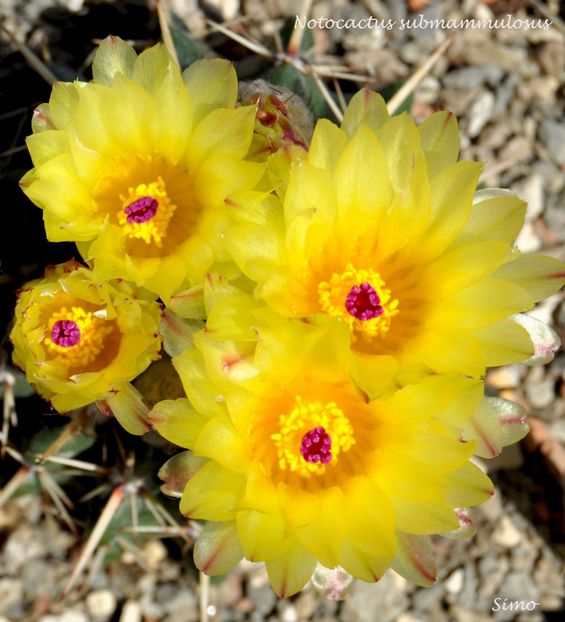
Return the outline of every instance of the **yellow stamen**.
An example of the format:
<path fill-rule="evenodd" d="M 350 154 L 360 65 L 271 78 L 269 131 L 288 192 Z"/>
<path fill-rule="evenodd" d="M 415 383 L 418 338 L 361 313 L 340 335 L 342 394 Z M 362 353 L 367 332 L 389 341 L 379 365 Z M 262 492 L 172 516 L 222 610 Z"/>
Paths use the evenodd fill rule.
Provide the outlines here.
<path fill-rule="evenodd" d="M 81 308 L 72 306 L 70 312 L 65 306 L 51 316 L 48 322 L 48 336 L 43 339 L 49 353 L 69 367 L 84 367 L 93 361 L 103 349 L 106 337 L 113 331 L 113 325 Z M 68 321 L 74 323 L 80 332 L 80 336 L 74 345 L 61 345 L 52 340 L 52 332 L 55 324 L 62 321 Z"/>
<path fill-rule="evenodd" d="M 319 475 L 324 473 L 326 469 L 326 464 L 307 462 L 301 452 L 301 445 L 304 435 L 314 428 L 323 427 L 332 440 L 331 451 L 332 456 L 330 464 L 336 464 L 339 453 L 348 451 L 355 443 L 353 435 L 353 428 L 342 410 L 333 401 L 323 404 L 319 402 L 310 402 L 303 400 L 301 396 L 296 396 L 295 406 L 291 412 L 283 414 L 279 417 L 279 426 L 280 432 L 271 436 L 277 449 L 279 467 L 283 470 L 288 469 L 303 477 L 309 478 L 313 474 Z"/>
<path fill-rule="evenodd" d="M 148 244 L 152 243 L 161 248 L 172 216 L 177 206 L 172 203 L 167 193 L 163 179 L 159 176 L 157 181 L 146 184 L 140 184 L 135 187 L 128 188 L 128 195 L 120 195 L 122 207 L 118 214 L 118 223 L 123 226 L 124 231 L 129 237 L 143 240 Z M 145 197 L 149 197 L 155 200 L 158 204 L 155 214 L 144 222 L 132 222 L 132 218 L 124 211 L 133 203 Z"/>
<path fill-rule="evenodd" d="M 333 273 L 328 282 L 324 281 L 319 283 L 318 288 L 319 301 L 322 311 L 331 316 L 338 317 L 347 323 L 352 333 L 353 342 L 360 336 L 365 339 L 384 336 L 389 330 L 392 318 L 399 313 L 399 301 L 392 297 L 391 290 L 385 287 L 385 283 L 378 272 L 368 269 L 356 270 L 350 262 L 343 273 Z M 379 305 L 383 310 L 381 315 L 367 320 L 360 319 L 349 312 L 345 305 L 347 299 L 353 287 L 361 285 L 363 283 L 368 283 L 376 293 L 380 300 Z"/>

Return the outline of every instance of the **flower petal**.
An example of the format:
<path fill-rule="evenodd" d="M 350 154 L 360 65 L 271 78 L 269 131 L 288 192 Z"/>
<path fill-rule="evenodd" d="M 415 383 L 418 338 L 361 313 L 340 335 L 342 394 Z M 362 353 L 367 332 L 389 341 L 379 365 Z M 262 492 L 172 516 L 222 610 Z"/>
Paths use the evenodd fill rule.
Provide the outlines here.
<path fill-rule="evenodd" d="M 464 241 L 497 240 L 511 244 L 515 239 L 523 225 L 526 212 L 526 203 L 520 199 L 510 191 L 501 189 L 483 189 L 476 192 L 473 203 L 473 209 L 467 222 L 461 232 L 458 241 Z"/>
<path fill-rule="evenodd" d="M 430 538 L 403 533 L 397 533 L 398 540 L 397 549 L 395 557 L 391 565 L 396 572 L 412 583 L 425 587 L 430 587 L 435 583 L 437 576 L 437 569 L 433 550 Z"/>
<path fill-rule="evenodd" d="M 213 521 L 229 521 L 235 519 L 238 501 L 243 491 L 244 478 L 214 462 L 210 461 L 201 467 L 188 482 L 180 502 L 180 512 L 191 518 Z"/>
<path fill-rule="evenodd" d="M 557 292 L 565 283 L 565 264 L 550 256 L 535 254 L 521 254 L 517 258 L 498 269 L 496 273 L 497 277 L 508 280 L 520 286 L 530 294 L 536 302 Z"/>
<path fill-rule="evenodd" d="M 286 598 L 296 593 L 301 590 L 311 577 L 317 563 L 315 557 L 306 551 L 297 544 L 293 544 L 285 554 L 280 556 L 275 559 L 267 561 L 266 566 L 267 573 L 273 589 L 280 598 Z"/>
<path fill-rule="evenodd" d="M 524 362 L 528 365 L 546 364 L 552 361 L 556 353 L 559 349 L 561 345 L 561 341 L 559 335 L 549 326 L 537 319 L 525 314 L 518 314 L 509 318 L 526 330 L 534 346 L 534 353 L 532 357 Z"/>
<path fill-rule="evenodd" d="M 198 537 L 194 547 L 194 561 L 197 568 L 206 574 L 212 576 L 226 574 L 243 558 L 243 553 L 234 521 L 216 523 L 207 523 Z"/>
<path fill-rule="evenodd" d="M 193 448 L 196 454 L 205 456 L 236 472 L 246 471 L 249 458 L 247 449 L 241 437 L 230 422 L 225 418 L 217 417 L 208 422 L 202 427 L 194 444 Z"/>
<path fill-rule="evenodd" d="M 430 178 L 435 176 L 442 171 L 456 162 L 459 152 L 460 141 L 457 121 L 453 113 L 446 111 L 441 111 L 430 115 L 419 127 L 419 131 L 421 135 L 422 145 L 425 155 L 428 174 Z"/>
<path fill-rule="evenodd" d="M 236 523 L 242 547 L 246 558 L 252 561 L 267 561 L 283 555 L 288 549 L 290 544 L 289 538 L 285 536 L 285 523 L 281 514 L 267 514 L 251 510 L 242 510 L 237 513 Z"/>
<path fill-rule="evenodd" d="M 149 418 L 154 428 L 167 440 L 181 447 L 189 448 L 193 448 L 197 437 L 208 418 L 193 409 L 187 399 L 180 398 L 176 400 L 164 400 L 157 403 L 149 413 Z"/>
<path fill-rule="evenodd" d="M 203 466 L 207 461 L 205 458 L 197 457 L 190 451 L 185 451 L 171 457 L 160 469 L 157 476 L 164 482 L 160 488 L 163 494 L 171 497 L 180 498 L 188 482 L 197 470 Z"/>
<path fill-rule="evenodd" d="M 426 257 L 438 256 L 450 245 L 467 221 L 473 205 L 473 200 L 482 166 L 480 163 L 474 162 L 462 161 L 442 170 L 431 182 L 431 218 L 429 226 L 422 240 L 422 250 Z"/>
<path fill-rule="evenodd" d="M 527 330 L 511 319 L 505 319 L 473 332 L 474 337 L 478 340 L 485 360 L 485 365 L 489 367 L 527 361 L 534 353 L 534 346 Z"/>
<path fill-rule="evenodd" d="M 193 113 L 194 125 L 198 124 L 210 111 L 216 108 L 234 108 L 237 100 L 237 77 L 232 63 L 223 59 L 206 59 L 193 62 L 183 73 L 184 81 L 188 89 L 193 105 Z"/>
<path fill-rule="evenodd" d="M 317 123 L 313 134 L 311 144 L 308 153 L 308 162 L 313 165 L 319 168 L 331 170 L 335 168 L 337 162 L 347 143 L 347 137 L 343 130 L 339 128 L 327 119 L 320 119 Z"/>
<path fill-rule="evenodd" d="M 193 345 L 192 339 L 192 335 L 203 328 L 203 322 L 196 320 L 188 320 L 178 316 L 169 309 L 165 309 L 162 315 L 159 330 L 164 340 L 164 350 L 172 357 L 177 356 Z"/>
<path fill-rule="evenodd" d="M 131 76 L 136 58 L 136 53 L 132 46 L 128 44 L 119 37 L 110 35 L 101 42 L 92 62 L 93 81 L 110 87 L 114 77 L 117 73 L 121 73 L 127 76 Z"/>
<path fill-rule="evenodd" d="M 345 112 L 342 124 L 342 129 L 351 137 L 355 134 L 359 127 L 363 124 L 368 126 L 374 131 L 380 128 L 389 118 L 387 107 L 382 97 L 378 94 L 366 88 L 355 94 L 350 101 Z"/>
<path fill-rule="evenodd" d="M 378 556 L 370 555 L 363 551 L 353 543 L 347 536 L 342 542 L 340 552 L 339 563 L 343 569 L 362 581 L 369 582 L 376 582 L 381 578 L 390 565 L 392 557 L 392 554 L 384 556 Z"/>
<path fill-rule="evenodd" d="M 115 392 L 107 397 L 105 401 L 120 424 L 125 430 L 134 435 L 142 435 L 150 430 L 149 415 L 149 410 L 143 401 L 141 394 L 128 382 L 116 388 Z M 56 408 L 56 396 L 53 401 Z"/>
<path fill-rule="evenodd" d="M 479 407 L 472 416 L 463 436 L 464 440 L 476 440 L 477 446 L 475 453 L 480 457 L 491 458 L 499 454 L 503 447 L 517 442 L 529 432 L 525 410 L 518 404 L 501 398 L 489 397 L 483 399 Z"/>
<path fill-rule="evenodd" d="M 477 466 L 471 462 L 467 462 L 457 470 L 449 474 L 446 479 L 450 488 L 445 496 L 450 505 L 458 507 L 469 507 L 481 504 L 489 499 L 494 493 L 494 487 L 488 476 Z"/>

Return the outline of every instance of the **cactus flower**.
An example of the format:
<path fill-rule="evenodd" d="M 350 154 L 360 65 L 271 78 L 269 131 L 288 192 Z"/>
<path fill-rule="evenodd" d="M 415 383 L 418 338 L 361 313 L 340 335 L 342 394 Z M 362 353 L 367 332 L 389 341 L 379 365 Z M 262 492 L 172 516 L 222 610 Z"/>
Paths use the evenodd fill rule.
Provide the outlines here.
<path fill-rule="evenodd" d="M 252 142 L 255 106 L 235 108 L 238 88 L 235 70 L 229 62 L 221 59 L 196 61 L 182 74 L 162 44 L 152 47 L 137 56 L 132 47 L 114 36 L 101 43 L 93 62 L 93 82 L 55 83 L 49 103 L 38 108 L 34 116 L 33 133 L 26 141 L 35 167 L 21 179 L 21 186 L 30 199 L 43 210 L 48 240 L 77 242 L 85 259 L 92 260 L 99 278 L 126 278 L 166 299 L 183 284 L 198 284 L 214 261 L 223 261 L 226 257 L 220 239 L 226 212 L 225 200 L 233 192 L 252 189 L 263 173 L 264 165 L 244 160 Z"/>
<path fill-rule="evenodd" d="M 107 283 L 98 281 L 90 270 L 72 261 L 46 269 L 44 278 L 27 283 L 20 293 L 15 311 L 15 323 L 10 335 L 14 347 L 13 362 L 24 370 L 28 380 L 45 399 L 49 400 L 56 410 L 63 413 L 96 401 L 105 401 L 120 422 L 128 431 L 138 434 L 147 431 L 146 412 L 140 397 L 128 383 L 159 357 L 161 343 L 158 331 L 160 316 L 160 304 L 137 297 L 134 289 L 123 282 Z"/>
<path fill-rule="evenodd" d="M 515 318 L 561 287 L 565 281 L 565 265 L 552 257 L 522 254 L 512 244 L 522 224 L 527 206 L 507 190 L 477 190 L 481 163 L 458 160 L 459 139 L 456 121 L 449 112 L 435 113 L 418 128 L 407 114 L 389 118 L 382 98 L 365 90 L 352 98 L 341 128 L 324 119 L 317 122 L 307 159 L 294 161 L 282 205 L 276 198 L 251 193 L 241 197 L 233 213 L 236 222 L 226 235 L 227 247 L 240 269 L 256 284 L 255 296 L 283 316 L 293 318 L 325 317 L 330 322 L 344 324 L 350 332 L 350 346 L 360 362 L 374 378 L 381 377 L 380 385 L 394 378 L 402 385 L 428 373 L 462 373 L 477 377 L 484 375 L 486 367 L 525 361 L 535 354 L 530 332 Z"/>
<path fill-rule="evenodd" d="M 254 327 L 255 344 L 251 335 L 239 345 L 218 337 L 217 327 L 194 334 L 194 346 L 172 359 L 182 380 L 188 399 L 166 400 L 156 405 L 149 415 L 156 430 L 168 440 L 189 450 L 172 458 L 161 470 L 164 493 L 180 497 L 180 511 L 190 518 L 207 520 L 194 551 L 196 565 L 207 574 L 223 574 L 244 556 L 249 560 L 265 562 L 270 581 L 279 596 L 287 596 L 301 589 L 310 578 L 318 563 L 328 569 L 338 568 L 367 582 L 377 581 L 390 566 L 413 582 L 429 586 L 436 577 L 429 535 L 460 530 L 462 507 L 481 503 L 492 495 L 491 482 L 469 459 L 474 452 L 490 456 L 526 433 L 525 418 L 502 399 L 500 404 L 483 397 L 482 381 L 459 376 L 441 375 L 372 400 L 351 381 L 347 351 L 348 333 L 291 321 L 274 329 Z"/>

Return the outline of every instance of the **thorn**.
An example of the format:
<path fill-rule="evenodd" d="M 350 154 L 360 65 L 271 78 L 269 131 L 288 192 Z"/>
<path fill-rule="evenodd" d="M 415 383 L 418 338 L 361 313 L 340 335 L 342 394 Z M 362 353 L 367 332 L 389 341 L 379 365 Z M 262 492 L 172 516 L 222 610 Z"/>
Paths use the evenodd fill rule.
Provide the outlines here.
<path fill-rule="evenodd" d="M 156 3 L 157 14 L 162 35 L 163 41 L 169 53 L 179 68 L 180 68 L 180 64 L 174 43 L 172 37 L 168 21 L 168 17 L 166 9 L 163 6 L 163 0 L 157 0 Z"/>
<path fill-rule="evenodd" d="M 403 102 L 414 90 L 421 81 L 430 71 L 435 64 L 446 51 L 453 42 L 453 37 L 448 37 L 437 49 L 416 71 L 392 97 L 387 104 L 389 114 L 394 114 Z"/>
<path fill-rule="evenodd" d="M 108 527 L 122 503 L 124 497 L 125 489 L 123 484 L 114 489 L 107 502 L 81 554 L 77 563 L 73 569 L 70 577 L 62 593 L 62 598 L 66 597 L 75 585 L 78 578 L 92 557 L 96 549 Z"/>

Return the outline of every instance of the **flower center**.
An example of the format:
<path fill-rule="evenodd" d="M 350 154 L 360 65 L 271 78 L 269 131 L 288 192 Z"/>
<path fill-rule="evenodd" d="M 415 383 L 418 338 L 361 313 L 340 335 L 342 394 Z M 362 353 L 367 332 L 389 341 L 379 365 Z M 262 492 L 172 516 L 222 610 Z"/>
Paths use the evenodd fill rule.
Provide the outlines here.
<path fill-rule="evenodd" d="M 279 432 L 271 436 L 277 450 L 279 469 L 292 471 L 303 477 L 309 478 L 314 474 L 319 475 L 325 473 L 326 465 L 336 464 L 340 453 L 348 451 L 355 443 L 351 424 L 341 409 L 333 402 L 326 403 L 305 401 L 301 396 L 297 396 L 293 410 L 279 417 Z"/>
<path fill-rule="evenodd" d="M 65 306 L 52 315 L 48 322 L 49 337 L 44 338 L 44 343 L 49 353 L 69 367 L 84 367 L 93 361 L 103 349 L 106 337 L 113 331 L 113 326 L 104 320 L 78 306 L 73 306 L 69 311 Z"/>
<path fill-rule="evenodd" d="M 322 311 L 332 316 L 340 318 L 347 323 L 353 334 L 353 342 L 359 337 L 366 339 L 385 336 L 389 329 L 392 318 L 399 313 L 398 300 L 392 297 L 391 290 L 385 287 L 385 283 L 378 272 L 368 269 L 356 270 L 352 264 L 347 264 L 345 271 L 341 273 L 333 273 L 328 281 L 320 282 L 318 286 L 319 301 Z"/>
<path fill-rule="evenodd" d="M 127 223 L 141 223 L 146 222 L 154 217 L 158 207 L 158 201 L 150 196 L 144 196 L 134 201 L 123 209 L 127 216 Z"/>
<path fill-rule="evenodd" d="M 322 426 L 320 426 L 308 431 L 302 438 L 300 451 L 305 460 L 310 463 L 319 463 L 326 464 L 330 462 L 332 457 L 331 450 L 331 446 L 332 442 L 330 437 Z"/>
<path fill-rule="evenodd" d="M 384 312 L 384 308 L 380 304 L 380 298 L 375 289 L 368 282 L 364 282 L 359 285 L 354 285 L 351 289 L 345 301 L 345 306 L 348 312 L 354 317 L 360 320 L 365 321 L 381 316 Z"/>
<path fill-rule="evenodd" d="M 129 187 L 127 196 L 121 195 L 122 208 L 118 214 L 118 221 L 128 237 L 140 239 L 149 244 L 153 243 L 158 247 L 162 247 L 163 240 L 166 235 L 170 220 L 176 208 L 169 197 L 162 177 L 158 177 L 158 181 L 147 184 L 140 184 L 135 187 Z"/>
<path fill-rule="evenodd" d="M 81 335 L 80 329 L 74 321 L 68 320 L 57 320 L 54 324 L 51 333 L 51 339 L 54 344 L 66 348 L 75 346 L 80 341 Z"/>

